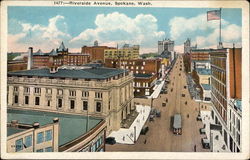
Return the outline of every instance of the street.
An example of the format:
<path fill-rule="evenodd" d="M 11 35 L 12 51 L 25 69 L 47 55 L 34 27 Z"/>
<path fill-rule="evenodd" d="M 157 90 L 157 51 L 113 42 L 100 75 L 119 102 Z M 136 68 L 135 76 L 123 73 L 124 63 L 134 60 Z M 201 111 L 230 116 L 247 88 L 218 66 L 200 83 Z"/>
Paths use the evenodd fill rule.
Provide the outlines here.
<path fill-rule="evenodd" d="M 141 135 L 135 145 L 130 145 L 119 144 L 111 145 L 106 144 L 106 151 L 151 151 L 174 152 L 194 152 L 195 147 L 197 152 L 207 152 L 210 150 L 202 149 L 201 143 L 201 139 L 205 135 L 200 135 L 199 130 L 203 125 L 201 121 L 196 121 L 199 109 L 199 103 L 198 103 L 191 99 L 187 88 L 183 87 L 187 86 L 186 77 L 183 64 L 181 56 L 179 56 L 169 76 L 171 82 L 167 86 L 168 94 L 161 94 L 158 98 L 153 100 L 153 107 L 151 107 L 161 111 L 161 117 L 155 117 L 153 122 L 147 121 L 145 125 L 149 127 L 149 131 L 145 135 Z M 171 118 L 175 113 L 180 113 L 182 118 L 182 135 L 177 135 L 173 134 L 171 122 Z M 146 99 L 136 98 L 135 102 L 146 105 L 151 105 L 151 99 Z M 166 103 L 166 105 L 164 108 L 161 103 Z M 167 104 L 165 99 L 169 99 L 168 100 Z M 186 94 L 183 98 L 182 94 Z M 180 65 L 182 65 L 181 70 L 180 69 Z M 187 100 L 187 106 L 185 103 Z M 172 87 L 173 89 L 171 93 Z"/>

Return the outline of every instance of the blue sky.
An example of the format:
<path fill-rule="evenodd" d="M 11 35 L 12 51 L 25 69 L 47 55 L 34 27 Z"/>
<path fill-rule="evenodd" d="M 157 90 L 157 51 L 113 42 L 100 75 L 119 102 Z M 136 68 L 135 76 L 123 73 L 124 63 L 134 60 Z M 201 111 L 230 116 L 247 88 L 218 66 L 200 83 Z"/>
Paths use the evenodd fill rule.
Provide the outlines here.
<path fill-rule="evenodd" d="M 80 51 L 80 47 L 84 45 L 92 45 L 94 40 L 98 40 L 100 44 L 114 46 L 118 43 L 120 45 L 127 43 L 141 45 L 142 52 L 157 51 L 157 41 L 167 37 L 175 40 L 176 47 L 181 46 L 187 37 L 191 38 L 193 43 L 197 43 L 199 47 L 203 48 L 215 45 L 218 38 L 219 21 L 206 21 L 206 12 L 214 9 L 208 8 L 135 8 L 125 7 L 127 8 L 113 7 L 19 7 L 8 7 L 8 51 L 25 50 L 29 46 L 33 46 L 35 50 L 41 48 L 44 52 L 56 47 L 62 41 L 73 51 Z M 222 9 L 222 39 L 224 43 L 241 43 L 241 9 Z"/>

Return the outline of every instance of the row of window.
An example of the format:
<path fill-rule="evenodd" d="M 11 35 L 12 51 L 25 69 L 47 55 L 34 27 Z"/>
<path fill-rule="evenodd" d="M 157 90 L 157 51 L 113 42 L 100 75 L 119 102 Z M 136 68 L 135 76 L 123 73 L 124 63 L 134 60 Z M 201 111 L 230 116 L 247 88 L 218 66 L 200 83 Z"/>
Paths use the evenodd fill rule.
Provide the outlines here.
<path fill-rule="evenodd" d="M 211 64 L 215 65 L 225 70 L 226 68 L 226 58 L 224 57 L 215 57 L 211 56 Z"/>
<path fill-rule="evenodd" d="M 89 97 L 89 92 L 87 91 L 82 91 L 82 97 Z M 76 96 L 76 91 L 74 90 L 70 90 L 69 93 L 70 96 Z M 96 96 L 94 97 L 98 98 L 102 98 L 102 93 L 100 92 L 96 92 L 95 94 Z M 57 89 L 57 94 L 59 95 L 63 95 L 63 89 Z M 37 93 L 39 93 L 40 95 L 41 91 L 41 88 L 34 88 L 34 92 Z M 24 89 L 24 93 L 30 93 L 30 89 L 29 87 L 25 87 Z M 47 94 L 51 94 L 52 93 L 52 89 L 48 88 L 47 87 L 46 92 Z M 18 91 L 18 87 L 14 87 L 14 91 L 18 92 L 16 91 Z"/>
<path fill-rule="evenodd" d="M 214 105 L 216 109 L 219 113 L 222 118 L 226 123 L 227 120 L 227 115 L 226 111 L 221 105 L 217 99 L 215 98 L 213 94 L 211 94 L 211 101 L 213 105 Z"/>
<path fill-rule="evenodd" d="M 29 135 L 24 137 L 24 141 L 23 138 L 21 138 L 15 141 L 15 151 L 17 152 L 29 147 L 32 146 L 32 135 Z M 35 143 L 39 144 L 43 142 L 50 141 L 52 140 L 52 130 L 48 130 L 44 132 L 39 132 L 37 135 L 37 142 Z M 44 150 L 47 152 L 49 152 L 46 149 Z M 52 152 L 52 147 L 51 150 Z"/>
<path fill-rule="evenodd" d="M 225 71 L 220 70 L 212 66 L 211 69 L 211 74 L 217 79 L 223 83 L 226 84 L 226 75 Z"/>
<path fill-rule="evenodd" d="M 53 151 L 52 147 L 46 147 L 48 148 L 40 149 L 36 150 L 36 152 L 53 152 Z"/>
<path fill-rule="evenodd" d="M 129 63 L 130 65 L 135 65 L 135 61 L 132 62 L 130 61 L 130 62 L 127 61 L 123 61 L 120 63 L 124 65 L 128 65 Z M 111 64 L 118 64 L 119 62 L 118 61 L 111 61 Z M 145 61 L 143 61 L 143 66 L 145 65 L 146 62 Z M 133 69 L 132 67 L 131 69 Z M 138 67 L 138 66 L 137 66 Z M 138 68 L 137 69 L 138 69 Z"/>
<path fill-rule="evenodd" d="M 96 112 L 101 112 L 102 108 L 101 102 L 96 102 Z M 87 109 L 88 111 L 88 101 L 81 101 L 83 102 L 82 109 L 86 111 Z M 62 108 L 63 101 L 60 97 L 57 101 L 57 104 L 58 108 Z M 75 109 L 75 100 L 70 100 L 70 104 L 69 108 L 71 109 Z M 40 105 L 40 97 L 35 97 L 35 105 Z M 29 96 L 25 96 L 25 102 L 24 102 L 27 106 L 29 103 Z M 15 95 L 14 97 L 14 101 L 17 105 L 18 101 L 18 95 Z M 51 104 L 51 100 L 48 100 L 47 102 L 47 106 L 50 106 Z M 109 103 L 109 109 L 110 107 L 110 101 Z M 99 96 L 101 96 L 100 94 Z"/>
<path fill-rule="evenodd" d="M 103 141 L 103 136 L 99 137 L 96 141 L 97 142 L 94 142 L 91 146 L 91 152 L 93 152 L 97 151 L 100 146 L 102 145 Z"/>

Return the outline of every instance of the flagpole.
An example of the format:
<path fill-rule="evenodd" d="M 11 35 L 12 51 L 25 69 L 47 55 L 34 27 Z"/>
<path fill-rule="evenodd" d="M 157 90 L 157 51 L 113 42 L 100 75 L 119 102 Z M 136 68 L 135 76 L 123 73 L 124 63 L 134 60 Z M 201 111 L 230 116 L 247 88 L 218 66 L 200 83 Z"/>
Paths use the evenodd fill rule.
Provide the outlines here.
<path fill-rule="evenodd" d="M 219 44 L 223 43 L 221 41 L 221 7 L 220 10 L 220 40 Z"/>

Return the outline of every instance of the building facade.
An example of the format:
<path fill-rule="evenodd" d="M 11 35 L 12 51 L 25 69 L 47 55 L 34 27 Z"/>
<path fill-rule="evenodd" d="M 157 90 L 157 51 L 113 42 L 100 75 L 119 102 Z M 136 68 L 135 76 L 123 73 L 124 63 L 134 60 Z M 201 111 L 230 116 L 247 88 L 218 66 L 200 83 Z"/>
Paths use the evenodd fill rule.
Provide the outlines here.
<path fill-rule="evenodd" d="M 121 58 L 122 59 L 138 59 L 139 57 L 139 49 L 140 49 L 139 45 L 136 45 L 130 46 L 127 44 L 126 43 L 123 47 L 119 48 L 114 48 L 106 49 L 104 50 L 105 56 L 105 62 L 107 58 L 108 59 L 117 59 Z"/>
<path fill-rule="evenodd" d="M 49 70 L 48 68 L 8 73 L 8 107 L 15 108 L 23 108 L 27 109 L 75 114 L 79 114 L 84 116 L 99 117 L 104 119 L 107 123 L 107 135 L 113 130 L 119 130 L 121 121 L 134 109 L 133 98 L 133 76 L 126 71 L 120 69 L 83 67 L 79 68 L 75 67 L 69 68 L 65 67 L 61 68 L 60 67 Z"/>
<path fill-rule="evenodd" d="M 90 61 L 93 62 L 99 62 L 103 63 L 105 58 L 104 54 L 104 50 L 111 49 L 111 50 L 116 48 L 105 46 L 98 46 L 98 43 L 93 46 L 83 46 L 81 49 L 81 54 L 88 54 L 90 57 Z"/>
<path fill-rule="evenodd" d="M 241 104 L 241 87 L 241 48 L 226 48 L 222 49 L 219 49 L 210 53 L 211 61 L 211 73 L 212 71 L 211 80 L 211 100 L 213 108 L 212 113 L 212 117 L 215 118 L 215 123 L 222 126 L 222 130 L 221 132 L 224 138 L 225 143 L 229 147 L 232 152 L 237 152 L 241 151 L 241 138 L 240 140 L 241 134 Z"/>
<path fill-rule="evenodd" d="M 174 41 L 172 41 L 169 39 L 165 39 L 161 41 L 158 41 L 158 53 L 159 55 L 162 54 L 163 51 L 173 52 L 174 50 Z"/>
<path fill-rule="evenodd" d="M 31 110 L 26 110 L 21 108 L 17 109 L 10 108 L 12 109 L 8 109 L 8 122 L 7 126 L 8 142 L 7 144 L 8 152 L 98 152 L 105 151 L 105 142 L 104 142 L 106 134 L 106 122 L 102 119 L 101 119 L 79 115 L 65 114 L 60 113 Z M 36 123 L 31 124 L 34 120 Z"/>
<path fill-rule="evenodd" d="M 23 121 L 19 121 L 15 116 L 15 119 L 11 120 L 10 121 L 7 125 L 7 152 L 58 152 L 58 140 L 59 124 L 57 119 L 51 120 L 51 123 L 46 124 L 42 126 L 38 123 L 37 122 L 32 125 L 29 124 L 33 122 L 29 122 L 28 124 L 24 124 Z M 8 116 L 11 116 L 10 113 L 8 113 Z"/>
<path fill-rule="evenodd" d="M 210 54 L 208 53 L 215 51 L 211 49 L 192 49 L 191 52 L 190 56 L 191 72 L 195 69 L 197 68 L 201 68 L 210 69 Z"/>
<path fill-rule="evenodd" d="M 135 78 L 134 79 L 133 88 L 134 86 L 134 96 L 136 97 L 147 96 L 152 94 L 153 93 L 153 89 L 158 78 L 160 78 L 162 73 L 161 70 L 161 60 L 159 59 L 134 59 L 130 60 L 124 59 L 119 60 L 117 59 L 106 59 L 105 61 L 105 65 L 106 67 L 115 68 L 119 68 L 128 70 L 132 73 Z"/>

